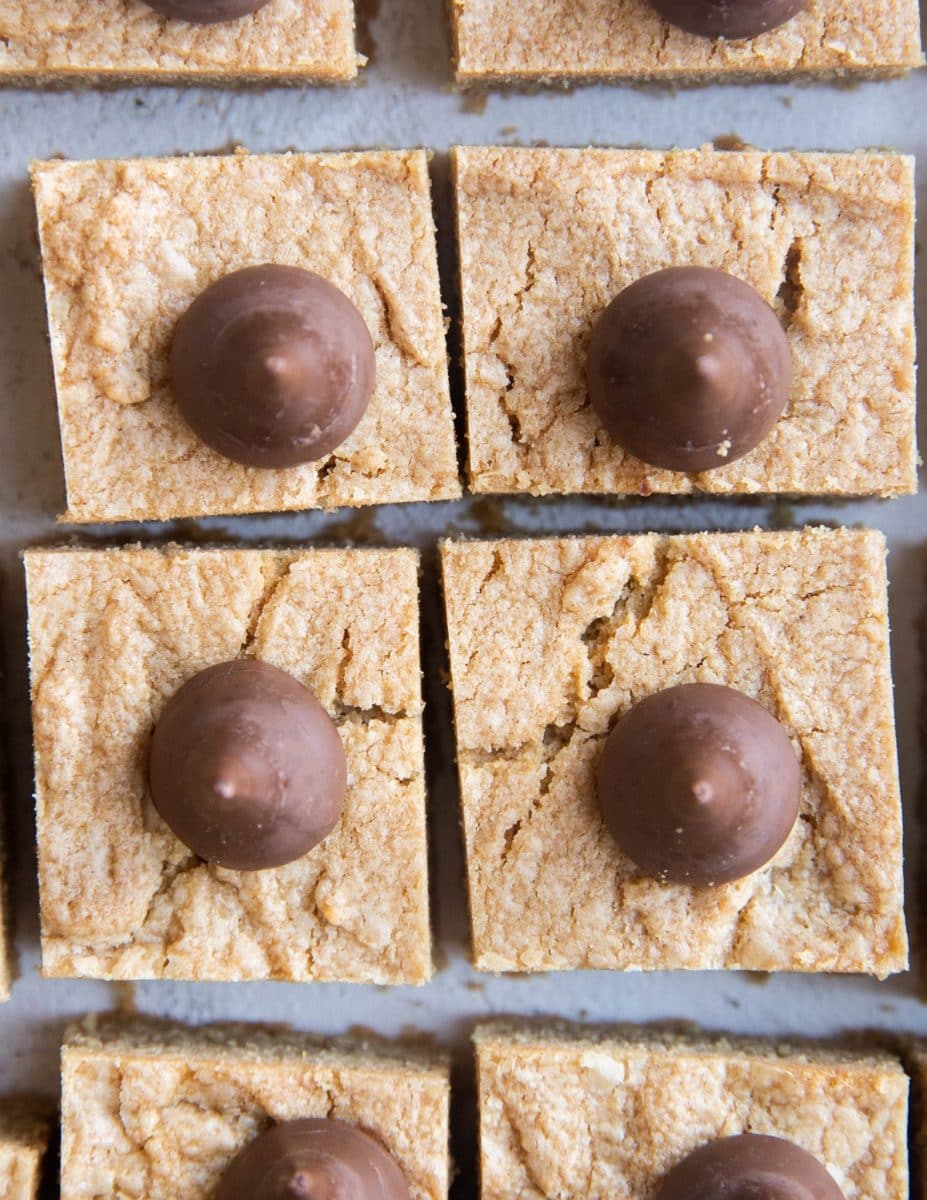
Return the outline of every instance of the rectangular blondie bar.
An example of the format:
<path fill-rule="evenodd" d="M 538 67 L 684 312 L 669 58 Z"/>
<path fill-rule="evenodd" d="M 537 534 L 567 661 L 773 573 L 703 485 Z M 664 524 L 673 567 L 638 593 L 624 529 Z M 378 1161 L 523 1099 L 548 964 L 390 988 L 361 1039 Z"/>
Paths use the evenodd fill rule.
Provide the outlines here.
<path fill-rule="evenodd" d="M 275 1122 L 311 1117 L 328 1117 L 359 1126 L 384 1146 L 404 1172 L 412 1200 L 445 1200 L 449 1184 L 448 1128 L 449 1066 L 441 1057 L 375 1042 L 313 1038 L 308 1035 L 243 1026 L 219 1026 L 196 1029 L 162 1023 L 89 1021 L 68 1032 L 62 1055 L 62 1128 L 61 1199 L 80 1200 L 96 1196 L 138 1196 L 150 1200 L 204 1200 L 213 1195 L 222 1172 L 241 1148 Z"/>
<path fill-rule="evenodd" d="M 923 64 L 918 0 L 874 0 L 861 9 L 844 0 L 818 0 L 783 25 L 748 40 L 729 40 L 701 37 L 668 24 L 647 0 L 589 0 L 578 8 L 568 0 L 529 0 L 516 7 L 503 0 L 449 0 L 457 80 L 460 86 L 612 81 L 695 83 L 804 76 L 818 80 L 838 77 L 865 78 L 900 74 Z"/>
<path fill-rule="evenodd" d="M 682 1157 L 714 1138 L 749 1132 L 787 1138 L 820 1159 L 849 1200 L 906 1200 L 908 1193 L 907 1138 L 908 1081 L 898 1061 L 887 1055 L 797 1049 L 769 1043 L 647 1035 L 638 1031 L 597 1031 L 566 1027 L 535 1029 L 488 1025 L 476 1030 L 483 1200 L 598 1200 L 651 1200 L 662 1177 Z"/>
<path fill-rule="evenodd" d="M 272 0 L 252 15 L 216 24 L 197 24 L 161 16 L 141 0 L 0 0 L 0 84 L 156 84 L 215 83 L 227 86 L 244 83 L 339 83 L 353 80 L 365 60 L 355 51 L 353 0 Z"/>
<path fill-rule="evenodd" d="M 470 148 L 454 151 L 471 487 L 479 493 L 784 493 L 814 495 L 894 495 L 916 491 L 913 262 L 914 183 L 912 159 L 890 154 L 765 153 L 760 151 Z M 620 449 L 602 427 L 588 400 L 585 377 L 586 348 L 594 321 L 615 295 L 636 279 L 662 268 L 688 265 L 721 269 L 751 284 L 780 314 L 790 347 L 794 374 L 787 408 L 769 435 L 749 454 L 713 471 L 688 475 L 648 466 Z"/>
<path fill-rule="evenodd" d="M 43 1161 L 48 1149 L 50 1129 L 50 1121 L 47 1106 L 27 1096 L 0 1100 L 0 1196 L 5 1200 L 38 1200 Z"/>
<path fill-rule="evenodd" d="M 884 538 L 868 531 L 808 529 L 797 532 L 702 533 L 442 543 L 442 558 L 475 964 L 482 970 L 743 968 L 764 971 L 866 972 L 881 977 L 906 968 L 907 946 L 903 909 L 902 832 L 889 658 Z M 784 726 L 801 761 L 802 791 L 799 818 L 783 848 L 766 866 L 736 882 L 703 889 L 659 881 L 640 873 L 608 834 L 595 799 L 594 769 L 610 727 L 638 700 L 672 685 L 697 681 L 725 684 L 762 703 Z"/>
<path fill-rule="evenodd" d="M 25 555 L 28 588 L 43 964 L 45 975 L 119 978 L 330 980 L 420 984 L 431 975 L 416 552 L 409 550 L 332 550 L 174 549 L 32 550 Z M 180 685 L 207 665 L 252 656 L 283 669 L 311 688 L 338 727 L 347 758 L 348 794 L 339 826 L 306 856 L 279 868 L 239 873 L 200 860 L 177 839 L 153 808 L 147 782 L 148 745 L 153 726 L 166 701 Z"/>
<path fill-rule="evenodd" d="M 37 163 L 31 168 L 38 215 L 68 497 L 67 521 L 141 520 L 452 498 L 460 495 L 427 160 L 420 150 L 361 153 L 208 156 L 149 160 Z M 326 458 L 295 467 L 268 469 L 243 466 L 211 450 L 184 421 L 171 394 L 167 355 L 176 321 L 203 287 L 236 268 L 267 263 L 301 266 L 329 279 L 358 306 L 376 346 L 376 383 L 369 408 L 355 431 Z"/>

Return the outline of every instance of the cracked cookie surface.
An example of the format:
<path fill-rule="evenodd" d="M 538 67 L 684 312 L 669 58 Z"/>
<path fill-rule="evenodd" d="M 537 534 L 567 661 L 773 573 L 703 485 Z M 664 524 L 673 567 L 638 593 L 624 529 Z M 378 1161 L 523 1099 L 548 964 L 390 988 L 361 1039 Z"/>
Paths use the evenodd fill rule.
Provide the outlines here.
<path fill-rule="evenodd" d="M 143 160 L 39 163 L 32 165 L 66 477 L 69 521 L 139 520 L 455 498 L 460 495 L 426 153 L 397 151 L 333 155 L 245 155 Z M 198 293 L 228 271 L 267 262 L 308 268 L 330 280 L 358 306 L 375 344 L 377 378 L 369 408 L 355 431 L 325 459 L 295 467 L 269 470 L 233 463 L 205 445 L 183 421 L 170 389 L 168 355 L 175 322 Z"/>
<path fill-rule="evenodd" d="M 842 0 L 812 0 L 804 11 L 782 26 L 748 40 L 711 39 L 688 33 L 665 22 L 647 0 L 587 0 L 578 11 L 568 0 L 527 0 L 516 8 L 502 0 L 449 0 L 459 84 L 616 80 L 661 80 L 694 83 L 731 79 L 782 77 L 791 75 L 868 77 L 902 73 L 923 64 L 918 0 L 875 0 L 863 10 Z"/>
<path fill-rule="evenodd" d="M 202 1200 L 213 1195 L 217 1181 L 237 1151 L 275 1122 L 307 1117 L 329 1117 L 360 1126 L 391 1152 L 405 1175 L 412 1200 L 444 1200 L 449 1185 L 448 1138 L 449 1083 L 447 1065 L 441 1058 L 375 1042 L 323 1040 L 284 1031 L 237 1026 L 190 1029 L 165 1023 L 106 1021 L 100 1026 L 91 1021 L 68 1031 L 62 1055 L 62 1200 L 90 1200 L 95 1197 L 137 1197 L 146 1200 Z"/>
<path fill-rule="evenodd" d="M 431 974 L 419 647 L 417 553 L 409 550 L 134 550 L 32 551 L 26 554 L 35 753 L 43 964 L 46 975 L 122 978 L 339 980 L 421 984 Z M 310 855 L 280 868 L 243 874 L 205 863 L 180 844 L 156 812 L 147 789 L 147 748 L 152 728 L 166 700 L 192 675 L 211 664 L 251 655 L 287 671 L 312 689 L 339 727 L 348 762 L 349 784 L 342 822 Z"/>
<path fill-rule="evenodd" d="M 712 1138 L 748 1132 L 789 1138 L 826 1165 L 848 1200 L 904 1200 L 907 1196 L 907 1079 L 897 1060 L 889 1056 L 799 1050 L 784 1046 L 721 1039 L 701 1040 L 561 1028 L 537 1029 L 487 1025 L 476 1030 L 479 1086 L 482 1200 L 586 1200 L 606 1196 L 619 1200 L 651 1200 L 663 1175 L 684 1156 Z"/>
<path fill-rule="evenodd" d="M 866 972 L 883 978 L 908 964 L 903 908 L 901 818 L 889 660 L 884 538 L 869 531 L 807 529 L 800 532 L 651 535 L 441 543 L 475 963 L 482 970 L 737 968 L 759 970 Z M 772 863 L 740 881 L 706 890 L 659 883 L 640 874 L 611 840 L 598 813 L 593 772 L 604 739 L 616 719 L 639 699 L 663 688 L 692 681 L 724 683 L 759 701 L 783 724 L 802 763 L 802 806 L 793 832 Z"/>
<path fill-rule="evenodd" d="M 0 0 L 0 79 L 27 84 L 73 80 L 88 82 L 156 83 L 210 81 L 234 84 L 248 81 L 317 83 L 353 80 L 363 59 L 354 52 L 354 7 L 350 0 L 272 0 L 257 12 L 235 21 L 209 25 L 164 19 L 138 0 L 4 0 Z"/>
<path fill-rule="evenodd" d="M 765 493 L 847 495 L 909 493 L 916 489 L 913 263 L 914 180 L 912 160 L 894 155 L 683 151 L 467 148 L 455 150 L 470 479 L 474 491 L 510 493 Z M 618 448 L 601 426 L 588 399 L 585 380 L 586 347 L 594 319 L 619 291 L 644 274 L 680 264 L 722 269 L 750 283 L 779 312 L 791 348 L 794 376 L 788 406 L 773 430 L 752 452 L 723 468 L 700 474 L 674 473 L 645 465 Z"/>

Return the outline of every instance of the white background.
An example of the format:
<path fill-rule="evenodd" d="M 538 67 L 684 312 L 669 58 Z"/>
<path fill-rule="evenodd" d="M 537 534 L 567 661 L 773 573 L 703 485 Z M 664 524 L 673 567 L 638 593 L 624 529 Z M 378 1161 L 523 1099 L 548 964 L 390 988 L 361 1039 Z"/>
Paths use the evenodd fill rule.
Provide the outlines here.
<path fill-rule="evenodd" d="M 690 146 L 734 133 L 759 147 L 835 149 L 888 146 L 924 156 L 917 175 L 921 208 L 927 191 L 927 71 L 899 81 L 846 88 L 814 85 L 718 86 L 688 91 L 605 88 L 467 99 L 453 92 L 442 0 L 384 0 L 387 9 L 372 19 L 373 59 L 356 88 L 300 91 L 129 90 L 104 94 L 0 92 L 0 560 L 3 574 L 2 631 L 10 697 L 14 894 L 21 976 L 0 1015 L 0 1093 L 22 1088 L 56 1094 L 59 1039 L 66 1021 L 87 1011 L 126 1007 L 198 1021 L 234 1018 L 282 1021 L 326 1034 L 361 1026 L 385 1033 L 422 1032 L 456 1048 L 461 1195 L 471 1192 L 467 1044 L 474 1021 L 490 1014 L 550 1014 L 594 1020 L 697 1022 L 712 1028 L 767 1034 L 829 1035 L 855 1029 L 927 1033 L 927 1008 L 919 999 L 918 906 L 913 890 L 918 844 L 921 669 L 919 630 L 924 600 L 926 497 L 840 505 L 639 500 L 518 500 L 382 508 L 365 512 L 227 519 L 165 526 L 67 529 L 54 524 L 64 498 L 32 205 L 26 175 L 29 158 L 146 155 L 226 149 L 238 144 L 257 150 L 432 146 L 445 285 L 452 275 L 445 148 L 456 142 Z M 600 972 L 497 978 L 478 976 L 467 964 L 467 928 L 448 699 L 438 676 L 444 655 L 434 556 L 435 537 L 448 532 L 470 533 L 725 528 L 798 524 L 821 520 L 877 526 L 889 535 L 895 689 L 907 833 L 909 916 L 916 970 L 883 983 L 858 978 L 760 977 L 732 973 L 624 975 Z M 33 542 L 186 538 L 205 531 L 216 540 L 341 542 L 352 536 L 378 544 L 412 542 L 425 550 L 423 594 L 434 918 L 439 972 L 426 989 L 328 985 L 140 983 L 134 986 L 39 979 L 22 575 L 17 552 Z M 927 314 L 927 288 L 920 276 L 918 309 Z"/>

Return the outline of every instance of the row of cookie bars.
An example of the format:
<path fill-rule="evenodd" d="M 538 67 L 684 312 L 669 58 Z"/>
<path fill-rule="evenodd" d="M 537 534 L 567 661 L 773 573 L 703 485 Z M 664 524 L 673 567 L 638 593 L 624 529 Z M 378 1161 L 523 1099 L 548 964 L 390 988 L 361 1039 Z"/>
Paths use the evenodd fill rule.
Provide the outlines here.
<path fill-rule="evenodd" d="M 917 0 L 872 0 L 863 11 L 840 0 L 779 4 L 784 23 L 750 36 L 740 29 L 733 40 L 709 36 L 724 29 L 693 31 L 686 21 L 671 23 L 673 5 L 642 0 L 594 0 L 577 13 L 567 0 L 514 9 L 502 0 L 452 0 L 450 7 L 458 83 L 612 79 L 701 81 L 727 78 L 873 76 L 898 74 L 923 64 Z M 245 82 L 335 83 L 353 80 L 365 59 L 355 51 L 353 0 L 223 0 L 45 0 L 0 0 L 0 81 L 29 83 L 81 81 L 162 83 L 211 81 L 232 85 Z M 219 11 L 231 19 L 211 23 Z M 777 6 L 765 5 L 765 18 Z"/>
<path fill-rule="evenodd" d="M 668 1172 L 701 1147 L 743 1134 L 784 1139 L 812 1156 L 829 1173 L 832 1188 L 793 1194 L 861 1200 L 906 1200 L 908 1193 L 908 1078 L 896 1056 L 721 1038 L 657 1034 L 629 1028 L 533 1027 L 489 1022 L 475 1030 L 482 1199 L 652 1200 Z M 401 1171 L 409 1200 L 443 1200 L 453 1171 L 448 1152 L 450 1093 L 448 1062 L 437 1054 L 379 1042 L 319 1041 L 307 1035 L 243 1026 L 192 1028 L 142 1020 L 94 1018 L 67 1031 L 62 1057 L 61 1200 L 100 1196 L 144 1196 L 148 1200 L 234 1195 L 219 1186 L 234 1160 L 274 1127 L 301 1120 L 338 1121 L 372 1136 Z M 29 1138 L 9 1139 L 0 1120 L 0 1183 L 5 1161 L 23 1160 L 22 1187 L 2 1193 L 10 1200 L 34 1200 L 42 1131 L 31 1125 Z M 923 1083 L 922 1055 L 915 1049 L 909 1056 L 916 1085 Z"/>
<path fill-rule="evenodd" d="M 484 970 L 709 968 L 857 972 L 883 977 L 906 967 L 900 808 L 889 662 L 884 539 L 872 531 L 808 529 L 800 531 L 444 542 L 441 548 L 475 965 Z M 40 549 L 26 552 L 44 974 L 51 976 L 424 983 L 432 975 L 419 642 L 417 554 L 409 549 L 135 549 Z M 797 821 L 773 859 L 734 882 L 699 888 L 639 870 L 610 835 L 597 804 L 593 773 L 610 727 L 640 700 L 693 681 L 732 687 L 779 720 L 796 773 Z M 314 848 L 277 867 L 241 871 L 206 860 L 175 835 L 149 785 L 149 744 L 169 702 L 206 669 L 231 660 L 260 660 L 310 688 L 336 725 L 346 757 L 347 787 L 341 819 Z M 173 761 L 187 752 L 174 741 Z"/>
<path fill-rule="evenodd" d="M 469 148 L 454 151 L 462 329 L 471 487 L 478 492 L 517 493 L 899 495 L 916 489 L 913 270 L 913 161 L 892 154 Z M 33 168 L 68 497 L 66 519 L 77 522 L 155 519 L 455 498 L 460 495 L 427 157 L 414 151 L 40 163 Z M 786 409 L 753 451 L 699 473 L 648 466 L 615 443 L 590 403 L 585 379 L 589 330 L 607 304 L 628 285 L 663 268 L 684 265 L 723 271 L 749 283 L 780 317 L 792 362 Z M 333 284 L 355 305 L 373 341 L 376 378 L 366 413 L 341 444 L 315 461 L 280 467 L 247 465 L 214 450 L 182 415 L 170 376 L 174 327 L 193 300 L 230 272 L 265 263 L 310 269 Z"/>

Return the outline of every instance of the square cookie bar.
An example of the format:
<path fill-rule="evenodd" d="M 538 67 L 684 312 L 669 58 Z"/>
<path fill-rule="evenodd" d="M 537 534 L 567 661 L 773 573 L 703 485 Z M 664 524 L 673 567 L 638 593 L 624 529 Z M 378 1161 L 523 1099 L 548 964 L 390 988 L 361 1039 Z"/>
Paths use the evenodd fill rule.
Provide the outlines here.
<path fill-rule="evenodd" d="M 460 148 L 455 151 L 470 477 L 473 491 L 504 493 L 786 493 L 816 495 L 892 495 L 916 491 L 913 265 L 914 188 L 912 159 L 891 155 L 589 149 Z M 781 315 L 791 352 L 794 376 L 788 406 L 771 432 L 749 454 L 711 472 L 689 474 L 650 467 L 621 450 L 603 429 L 588 399 L 585 376 L 586 351 L 593 322 L 614 297 L 634 280 L 662 268 L 688 265 L 721 269 L 750 283 Z"/>
<path fill-rule="evenodd" d="M 897 1060 L 889 1056 L 809 1050 L 722 1039 L 697 1039 L 565 1028 L 522 1029 L 490 1024 L 476 1032 L 483 1200 L 513 1200 L 517 1198 L 651 1200 L 663 1175 L 689 1153 L 711 1140 L 748 1132 L 786 1138 L 817 1157 L 850 1200 L 905 1200 L 908 1194 L 907 1123 L 908 1081 Z"/>
<path fill-rule="evenodd" d="M 81 1200 L 94 1196 L 144 1196 L 146 1200 L 203 1200 L 214 1195 L 218 1180 L 235 1154 L 273 1123 L 309 1117 L 330 1118 L 358 1126 L 382 1144 L 404 1173 L 412 1200 L 445 1200 L 449 1183 L 448 1125 L 449 1077 L 447 1062 L 422 1052 L 378 1043 L 314 1039 L 306 1035 L 244 1026 L 219 1026 L 196 1030 L 162 1023 L 87 1023 L 69 1030 L 62 1053 L 61 1200 Z"/>
<path fill-rule="evenodd" d="M 257 12 L 239 19 L 206 25 L 162 17 L 141 0 L 0 0 L 0 83 L 29 85 L 78 83 L 117 84 L 247 83 L 332 83 L 352 81 L 365 60 L 355 50 L 353 0 L 271 0 Z"/>
<path fill-rule="evenodd" d="M 45 975 L 120 978 L 336 980 L 388 984 L 425 982 L 431 975 L 416 553 L 410 550 L 189 550 L 178 549 L 38 550 L 25 554 L 28 590 L 43 964 Z M 348 790 L 341 822 L 311 853 L 283 867 L 241 873 L 204 862 L 178 841 L 150 803 L 146 761 L 152 728 L 168 698 L 190 677 L 212 664 L 242 657 L 264 660 L 307 684 L 338 726 L 348 763 Z"/>
<path fill-rule="evenodd" d="M 68 521 L 138 520 L 454 498 L 460 495 L 426 154 L 413 151 L 327 155 L 219 156 L 154 160 L 39 163 L 31 168 L 38 215 L 68 497 Z M 186 425 L 171 394 L 167 356 L 176 321 L 200 290 L 231 270 L 269 262 L 311 269 L 336 285 L 358 306 L 376 346 L 376 383 L 369 408 L 354 432 L 326 458 L 296 467 L 265 469 L 243 466 L 214 452 Z"/>
<path fill-rule="evenodd" d="M 497 972 L 584 968 L 866 972 L 882 977 L 907 966 L 907 945 L 903 913 L 901 816 L 889 662 L 884 538 L 873 532 L 809 529 L 800 532 L 652 535 L 442 543 L 442 555 L 475 965 Z M 607 833 L 596 801 L 594 770 L 606 737 L 617 718 L 641 699 L 672 685 L 697 681 L 725 684 L 758 701 L 782 723 L 801 761 L 801 807 L 792 833 L 772 862 L 737 882 L 702 888 L 658 881 L 640 873 Z"/>
<path fill-rule="evenodd" d="M 787 23 L 749 40 L 727 40 L 702 37 L 668 24 L 647 0 L 588 0 L 579 9 L 568 0 L 530 0 L 516 8 L 503 0 L 450 0 L 457 82 L 460 86 L 609 81 L 701 83 L 717 80 L 751 80 L 798 75 L 815 78 L 892 76 L 923 65 L 918 0 L 875 0 L 863 10 L 842 0 L 811 0 L 806 9 Z"/>
<path fill-rule="evenodd" d="M 35 1200 L 38 1196 L 44 1158 L 48 1149 L 50 1126 L 47 1108 L 31 1098 L 16 1097 L 0 1100 L 0 1196 L 5 1200 Z"/>

